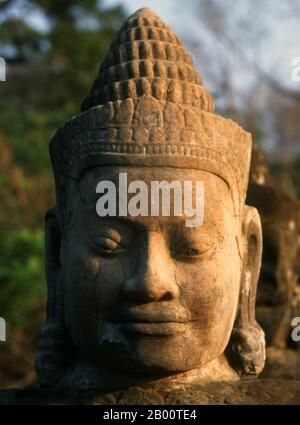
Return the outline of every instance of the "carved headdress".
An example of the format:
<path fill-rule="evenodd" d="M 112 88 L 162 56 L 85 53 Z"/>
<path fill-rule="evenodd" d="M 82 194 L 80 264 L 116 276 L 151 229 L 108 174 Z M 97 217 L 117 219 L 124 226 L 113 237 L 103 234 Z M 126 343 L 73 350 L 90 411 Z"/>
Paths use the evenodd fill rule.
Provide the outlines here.
<path fill-rule="evenodd" d="M 232 189 L 234 202 L 236 207 L 245 200 L 245 191 L 247 186 L 251 151 L 251 136 L 235 123 L 213 113 L 214 105 L 213 98 L 202 84 L 200 76 L 193 66 L 192 57 L 185 49 L 177 35 L 149 9 L 145 8 L 139 10 L 125 22 L 111 46 L 88 96 L 82 104 L 82 112 L 63 125 L 51 141 L 50 151 L 56 179 L 58 206 L 63 206 L 63 193 L 68 190 L 68 177 L 77 178 L 84 169 L 99 165 L 123 165 L 166 166 L 185 168 L 193 168 L 211 172 L 225 180 Z"/>
<path fill-rule="evenodd" d="M 104 165 L 166 166 L 181 168 L 192 168 L 210 172 L 222 178 L 230 187 L 236 213 L 241 212 L 244 205 L 251 157 L 251 136 L 236 124 L 213 113 L 213 98 L 203 86 L 199 75 L 193 66 L 191 55 L 187 53 L 178 37 L 150 9 L 140 9 L 125 22 L 111 46 L 88 96 L 82 104 L 82 111 L 62 126 L 51 141 L 50 150 L 56 180 L 57 208 L 49 211 L 46 218 L 46 226 L 51 237 L 45 239 L 48 252 L 59 252 L 59 240 L 64 226 L 57 228 L 57 214 L 63 221 L 70 190 L 87 168 Z M 74 360 L 69 353 L 72 347 L 65 325 L 62 282 L 59 260 L 47 255 L 46 267 L 48 286 L 48 297 L 47 320 L 42 328 L 37 356 L 37 372 L 39 382 L 46 385 L 67 382 L 70 362 Z M 255 275 L 253 279 L 253 292 L 248 290 L 240 292 L 243 294 L 228 350 L 236 369 L 247 375 L 258 374 L 263 365 L 264 343 L 262 333 L 254 318 L 255 289 L 257 280 Z M 260 252 L 261 240 L 258 236 L 256 252 Z M 245 316 L 248 311 L 251 316 L 250 321 L 245 324 Z"/>

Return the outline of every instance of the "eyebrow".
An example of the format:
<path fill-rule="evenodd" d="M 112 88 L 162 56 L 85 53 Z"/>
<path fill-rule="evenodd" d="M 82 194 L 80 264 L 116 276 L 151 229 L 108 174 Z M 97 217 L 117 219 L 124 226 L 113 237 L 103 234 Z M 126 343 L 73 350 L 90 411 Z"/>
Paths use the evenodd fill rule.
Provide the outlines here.
<path fill-rule="evenodd" d="M 121 216 L 115 215 L 117 216 L 110 216 L 100 217 L 98 216 L 100 220 L 109 221 L 111 220 L 123 223 L 129 226 L 129 227 L 133 227 L 136 229 L 142 230 L 146 230 L 146 228 L 145 224 L 141 222 L 142 221 L 137 219 L 142 216 L 135 217 L 125 216 Z"/>
<path fill-rule="evenodd" d="M 102 217 L 96 216 L 101 220 L 107 221 L 107 225 L 111 221 L 112 223 L 115 222 L 124 224 L 135 230 L 140 232 L 149 230 L 153 226 L 150 224 L 154 224 L 156 228 L 160 229 L 168 227 L 168 224 L 174 227 L 176 226 L 178 229 L 180 225 L 189 231 L 199 232 L 199 228 L 203 228 L 203 225 L 198 227 L 192 228 L 186 227 L 185 223 L 186 217 L 182 216 L 163 217 L 166 220 L 162 220 L 162 215 L 153 217 L 149 216 L 138 216 L 134 217 L 128 216 L 115 216 L 108 216 Z M 148 218 L 152 220 L 149 224 L 143 220 L 144 218 Z M 170 222 L 170 219 L 176 219 L 172 222 Z"/>

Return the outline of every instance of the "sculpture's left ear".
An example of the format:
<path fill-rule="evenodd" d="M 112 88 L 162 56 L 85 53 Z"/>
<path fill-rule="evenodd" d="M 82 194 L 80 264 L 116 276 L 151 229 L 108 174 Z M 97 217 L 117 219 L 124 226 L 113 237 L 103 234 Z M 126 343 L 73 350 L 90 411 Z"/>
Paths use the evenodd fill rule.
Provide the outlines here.
<path fill-rule="evenodd" d="M 245 205 L 242 227 L 241 247 L 243 254 L 243 263 L 241 276 L 240 295 L 238 311 L 227 353 L 232 366 L 242 375 L 257 375 L 262 371 L 265 361 L 265 343 L 264 332 L 255 320 L 255 307 L 257 284 L 261 265 L 262 247 L 262 229 L 259 215 L 256 209 Z"/>
<path fill-rule="evenodd" d="M 46 272 L 47 283 L 48 287 L 47 316 L 46 322 L 42 325 L 39 336 L 39 344 L 36 356 L 36 371 L 39 384 L 44 386 L 53 385 L 57 385 L 65 372 L 68 359 L 68 338 L 65 328 L 63 310 L 61 269 L 59 259 L 61 239 L 61 230 L 59 224 L 58 213 L 56 207 L 48 210 L 45 218 Z"/>

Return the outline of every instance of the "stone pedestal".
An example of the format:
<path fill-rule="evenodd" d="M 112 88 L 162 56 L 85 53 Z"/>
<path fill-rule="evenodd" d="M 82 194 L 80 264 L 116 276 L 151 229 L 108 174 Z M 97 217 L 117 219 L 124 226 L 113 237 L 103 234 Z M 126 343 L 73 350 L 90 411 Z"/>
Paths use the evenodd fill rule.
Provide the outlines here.
<path fill-rule="evenodd" d="M 183 405 L 300 405 L 300 381 L 279 380 L 267 379 L 257 379 L 253 380 L 245 380 L 233 383 L 222 382 L 205 385 L 196 385 L 176 390 L 169 391 L 166 389 L 134 387 L 124 390 L 102 394 L 93 389 L 77 390 L 38 388 L 33 388 L 4 390 L 0 392 L 0 404 L 23 405 L 31 405 L 35 404 L 44 405 L 64 404 L 79 405 Z"/>

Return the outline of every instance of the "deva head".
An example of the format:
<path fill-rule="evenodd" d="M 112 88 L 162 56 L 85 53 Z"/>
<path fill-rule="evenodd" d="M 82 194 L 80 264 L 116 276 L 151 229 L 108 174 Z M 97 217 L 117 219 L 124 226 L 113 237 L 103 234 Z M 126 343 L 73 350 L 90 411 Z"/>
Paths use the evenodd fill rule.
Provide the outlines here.
<path fill-rule="evenodd" d="M 255 319 L 256 288 L 261 258 L 261 225 L 257 210 L 245 204 L 251 153 L 251 136 L 236 124 L 213 113 L 213 99 L 204 87 L 188 53 L 177 36 L 150 9 L 140 9 L 124 23 L 110 49 L 80 113 L 62 126 L 51 141 L 50 150 L 56 184 L 57 205 L 46 214 L 46 270 L 48 285 L 48 302 L 47 321 L 42 327 L 37 363 L 38 380 L 41 384 L 100 385 L 111 377 L 123 376 L 138 382 L 170 376 L 183 380 L 232 380 L 244 375 L 257 375 L 264 365 L 264 336 Z M 115 216 L 99 216 L 96 211 L 97 196 L 96 189 L 99 182 L 112 182 L 116 188 L 116 196 L 122 196 L 118 185 L 120 174 L 126 175 L 129 189 L 138 181 L 150 188 L 153 182 L 165 182 L 172 198 L 172 183 L 203 182 L 204 220 L 198 227 L 187 227 L 185 213 L 131 214 L 127 211 Z M 129 190 L 127 194 L 130 200 L 134 194 Z M 194 193 L 192 203 L 198 202 Z"/>

